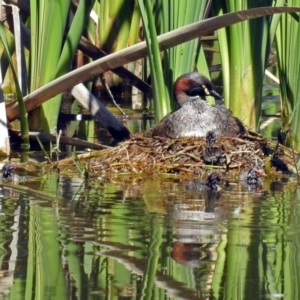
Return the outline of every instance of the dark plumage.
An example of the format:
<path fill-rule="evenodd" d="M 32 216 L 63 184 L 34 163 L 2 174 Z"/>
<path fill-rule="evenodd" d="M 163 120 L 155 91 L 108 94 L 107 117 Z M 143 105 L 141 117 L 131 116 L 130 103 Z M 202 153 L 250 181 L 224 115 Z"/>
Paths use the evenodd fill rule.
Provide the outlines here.
<path fill-rule="evenodd" d="M 186 186 L 186 190 L 189 191 L 194 192 L 213 191 L 217 191 L 221 189 L 219 185 L 218 184 L 222 179 L 221 175 L 219 173 L 215 172 L 214 172 L 207 176 L 207 178 L 206 181 L 194 180 L 187 182 Z"/>
<path fill-rule="evenodd" d="M 239 180 L 248 184 L 256 184 L 260 182 L 261 182 L 261 177 L 265 176 L 265 174 L 263 170 L 255 168 L 252 168 L 248 171 L 243 171 L 239 176 Z"/>
<path fill-rule="evenodd" d="M 216 135 L 214 131 L 208 131 L 206 135 L 206 142 L 207 146 L 212 146 L 216 141 Z"/>
<path fill-rule="evenodd" d="M 214 132 L 215 131 L 208 131 L 206 135 L 206 145 L 203 146 L 202 151 L 202 157 L 203 161 L 207 164 L 216 164 L 220 162 L 222 160 L 224 153 L 223 149 L 218 146 L 214 145 L 214 144 L 216 141 L 216 136 Z"/>
<path fill-rule="evenodd" d="M 265 176 L 265 172 L 261 169 L 256 168 L 252 168 L 248 171 L 244 171 L 239 175 L 239 179 L 242 185 L 246 187 L 249 191 L 255 191 L 262 187 L 263 184 L 262 177 Z"/>
<path fill-rule="evenodd" d="M 209 79 L 197 72 L 192 72 L 183 75 L 178 78 L 174 85 L 174 96 L 180 108 L 164 117 L 159 123 L 155 125 L 152 131 L 152 136 L 166 136 L 171 138 L 188 137 L 192 136 L 205 137 L 208 131 L 213 131 L 216 136 L 237 136 L 245 132 L 245 129 L 241 121 L 232 116 L 231 112 L 223 106 L 217 105 L 210 105 L 204 100 L 205 96 L 211 95 L 217 99 L 223 99 L 214 89 L 212 84 Z"/>
<path fill-rule="evenodd" d="M 15 165 L 11 163 L 5 163 L 3 167 L 2 168 L 1 178 L 8 181 L 17 181 L 19 180 L 19 176 L 16 174 L 15 173 Z"/>

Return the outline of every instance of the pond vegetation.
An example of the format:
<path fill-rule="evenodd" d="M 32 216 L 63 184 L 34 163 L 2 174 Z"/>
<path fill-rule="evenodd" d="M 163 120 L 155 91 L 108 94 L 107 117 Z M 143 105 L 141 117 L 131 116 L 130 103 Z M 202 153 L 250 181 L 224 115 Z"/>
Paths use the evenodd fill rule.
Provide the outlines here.
<path fill-rule="evenodd" d="M 43 102 L 73 87 L 72 94 L 84 106 L 91 111 L 92 115 L 106 128 L 111 127 L 103 119 L 102 115 L 97 115 L 84 98 L 92 99 L 92 106 L 100 107 L 107 114 L 101 103 L 87 89 L 91 88 L 90 83 L 85 87 L 81 84 L 77 84 L 110 69 L 116 68 L 146 56 L 146 43 L 133 44 L 139 39 L 140 23 L 136 21 L 140 16 L 137 4 L 133 0 L 124 7 L 122 0 L 113 5 L 108 1 L 80 1 L 76 7 L 75 2 L 64 1 L 62 9 L 59 3 L 47 4 L 37 1 L 21 7 L 21 11 L 29 26 L 21 32 L 26 41 L 23 45 L 30 48 L 27 67 L 22 74 L 28 74 L 28 89 L 23 92 L 27 111 L 40 111 L 29 113 L 30 130 L 48 132 L 54 134 L 56 130 L 61 98 L 45 102 L 45 111 L 41 112 Z M 155 65 L 150 61 L 155 113 L 158 120 L 175 106 L 171 101 L 173 83 L 178 76 L 197 67 L 203 74 L 208 73 L 208 64 L 198 37 L 231 24 L 240 23 L 218 31 L 219 47 L 221 55 L 224 94 L 226 104 L 244 123 L 255 131 L 258 127 L 261 111 L 262 84 L 265 70 L 272 44 L 275 42 L 278 49 L 287 44 L 282 37 L 273 40 L 278 26 L 284 26 L 284 22 L 298 22 L 291 17 L 280 18 L 278 13 L 296 13 L 300 7 L 278 7 L 278 0 L 275 7 L 253 8 L 262 4 L 251 2 L 251 7 L 236 7 L 220 2 L 220 6 L 212 6 L 213 10 L 221 16 L 208 18 L 203 21 L 196 21 L 208 15 L 209 6 L 197 4 L 193 5 L 178 1 L 168 7 L 164 1 L 144 6 L 140 3 L 142 20 L 148 25 L 143 27 L 147 39 L 147 28 L 151 29 L 152 34 L 166 33 L 157 38 L 156 53 L 158 49 L 164 50 L 163 56 L 150 52 L 149 58 L 156 56 Z M 73 60 L 84 30 L 88 39 L 97 46 L 101 45 L 106 52 L 118 51 L 98 61 L 91 62 L 70 72 L 71 61 L 77 68 L 79 63 Z M 295 149 L 298 149 L 296 135 L 293 134 L 298 119 L 293 117 L 298 106 L 289 98 L 282 107 L 289 107 L 288 119 L 283 119 L 283 130 L 290 132 Z M 2 73 L 6 75 L 9 60 L 14 52 L 12 35 L 1 23 L 3 44 L 8 46 L 2 49 Z M 12 120 L 19 116 L 19 108 L 17 104 L 11 103 L 7 108 L 8 119 Z M 14 15 L 9 7 L 4 5 L 7 28 L 13 31 L 11 23 Z M 76 12 L 70 26 L 66 26 L 69 9 Z M 298 36 L 295 27 L 287 27 L 286 36 Z M 288 84 L 295 98 L 296 92 L 287 78 L 280 80 L 281 84 Z M 139 77 L 141 71 L 140 67 L 129 64 L 128 67 L 136 71 Z M 239 74 L 230 74 L 229 69 L 236 70 L 235 66 L 239 66 Z M 244 22 L 247 20 L 276 13 L 273 17 L 266 17 Z M 283 62 L 278 64 L 278 74 L 284 77 L 281 67 Z M 30 25 L 36 30 L 30 39 Z M 147 76 L 147 63 L 145 63 L 142 72 Z M 181 29 L 171 30 L 187 24 L 196 22 Z M 119 21 L 115 23 L 106 22 L 111 18 Z M 122 130 L 122 126 L 115 121 L 118 130 Z M 156 38 L 152 36 L 151 45 L 155 44 Z M 53 14 L 57 9 L 61 10 L 62 14 Z M 248 74 L 247 70 L 256 70 L 252 75 Z M 119 81 L 113 76 L 113 81 L 117 86 Z M 90 61 L 87 56 L 80 64 Z M 163 58 L 163 67 L 161 68 L 159 58 Z M 95 24 L 100 28 L 99 32 L 95 32 Z M 189 40 L 193 40 L 187 43 L 171 48 Z M 271 0 L 264 5 L 272 5 Z M 221 15 L 226 12 L 232 12 L 228 15 Z M 234 49 L 241 52 L 235 55 Z M 27 76 L 23 75 L 21 80 L 25 80 Z M 123 39 L 115 38 L 119 34 Z M 124 46 L 133 45 L 124 50 Z M 111 116 L 108 123 L 113 123 Z M 136 86 L 137 76 L 133 82 Z M 246 109 L 240 110 L 246 104 Z M 89 18 L 90 13 L 94 18 Z M 38 46 L 38 51 L 33 50 Z M 240 11 L 249 8 L 250 10 Z M 174 20 L 178 20 L 176 25 Z M 21 29 L 25 27 L 21 24 Z M 164 70 L 164 75 L 160 74 Z"/>

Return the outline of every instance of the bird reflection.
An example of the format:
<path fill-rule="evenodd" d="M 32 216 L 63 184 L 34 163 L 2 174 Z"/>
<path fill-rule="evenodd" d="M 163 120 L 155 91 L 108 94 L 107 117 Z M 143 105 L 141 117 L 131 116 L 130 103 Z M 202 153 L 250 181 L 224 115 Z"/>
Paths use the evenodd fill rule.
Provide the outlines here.
<path fill-rule="evenodd" d="M 216 206 L 221 196 L 221 188 L 219 185 L 222 179 L 221 173 L 214 172 L 209 175 L 205 181 L 195 180 L 187 182 L 186 186 L 186 190 L 189 194 L 194 195 L 200 198 L 200 203 L 204 203 L 204 207 L 197 209 L 198 207 L 194 205 L 189 206 L 183 205 L 185 204 L 175 206 L 172 216 L 176 222 L 174 229 L 174 238 L 177 240 L 172 245 L 171 257 L 176 261 L 189 267 L 194 268 L 198 266 L 202 262 L 213 259 L 215 255 L 215 248 L 219 241 L 219 235 L 215 227 L 214 222 L 218 217 L 216 213 Z"/>
<path fill-rule="evenodd" d="M 181 264 L 183 264 L 191 268 L 195 268 L 196 267 L 202 262 L 209 260 L 213 258 L 213 254 L 210 252 L 214 249 L 212 248 L 214 244 L 204 244 L 182 243 L 178 241 L 177 241 L 173 243 L 172 242 L 172 247 L 171 256 L 175 261 Z"/>

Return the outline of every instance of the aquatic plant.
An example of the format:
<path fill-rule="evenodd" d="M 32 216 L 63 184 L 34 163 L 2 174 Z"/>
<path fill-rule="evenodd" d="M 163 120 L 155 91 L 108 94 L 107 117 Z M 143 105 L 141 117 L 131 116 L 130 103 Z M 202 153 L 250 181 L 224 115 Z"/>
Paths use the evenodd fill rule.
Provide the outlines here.
<path fill-rule="evenodd" d="M 287 133 L 287 138 L 291 144 L 298 150 L 300 150 L 300 140 L 299 136 L 300 124 L 300 88 L 299 84 L 300 70 L 300 63 L 299 46 L 300 38 L 299 15 L 293 14 L 283 14 L 280 19 L 278 27 L 276 31 L 276 51 L 278 62 L 278 73 L 280 81 L 281 103 L 281 114 L 283 131 Z M 298 0 L 283 1 L 289 5 L 300 6 L 300 1 Z"/>
<path fill-rule="evenodd" d="M 40 19 L 45 18 L 51 18 L 48 14 L 49 8 L 42 3 L 33 2 L 31 8 L 30 25 L 42 31 L 32 31 L 33 35 L 29 73 L 30 77 L 30 87 L 31 93 L 24 97 L 25 104 L 28 111 L 37 107 L 50 98 L 59 94 L 75 85 L 101 73 L 126 64 L 146 56 L 153 56 L 150 52 L 146 52 L 146 46 L 143 42 L 124 49 L 88 64 L 76 70 L 68 72 L 73 57 L 80 37 L 85 27 L 82 23 L 86 20 L 94 1 L 88 1 L 84 7 L 78 6 L 75 17 L 80 20 L 76 23 L 81 23 L 77 29 L 73 21 L 65 39 L 63 35 L 68 14 L 65 6 L 59 21 L 54 27 L 52 20 L 47 22 Z M 243 21 L 277 13 L 300 11 L 299 7 L 272 7 L 258 8 L 206 19 L 164 34 L 157 37 L 157 41 L 160 51 L 164 51 L 163 62 L 164 81 L 159 81 L 163 83 L 167 82 L 166 95 L 171 98 L 171 84 L 176 76 L 185 69 L 189 70 L 195 66 L 199 66 L 200 57 L 204 58 L 199 42 L 199 36 L 225 27 Z M 229 106 L 234 112 L 239 117 L 248 125 L 256 129 L 260 114 L 260 102 L 254 99 L 260 99 L 261 81 L 264 70 L 264 64 L 267 53 L 268 43 L 271 39 L 267 38 L 270 28 L 274 29 L 274 25 L 269 23 L 268 19 L 255 21 L 254 26 L 244 25 L 238 30 L 233 29 L 243 35 L 243 28 L 249 30 L 253 27 L 264 28 L 257 44 L 262 46 L 259 51 L 254 47 L 261 54 L 254 72 L 249 78 L 258 77 L 257 83 L 249 84 L 252 89 L 250 94 L 256 97 L 250 99 L 252 109 L 240 111 L 240 107 L 244 104 L 244 94 L 246 90 L 241 89 L 235 89 L 231 82 L 224 82 L 226 99 Z M 163 19 L 163 13 L 167 13 L 166 3 L 161 3 L 163 9 L 159 12 L 159 1 L 152 6 L 147 7 L 150 11 L 154 11 L 161 19 L 153 19 L 157 32 L 167 31 L 166 25 L 177 27 L 173 20 L 178 19 L 178 26 L 183 25 L 183 20 L 190 15 L 190 8 L 185 9 L 173 6 L 169 16 Z M 31 113 L 29 117 L 32 128 L 35 122 L 44 130 L 53 132 L 55 128 L 58 114 L 60 100 L 54 100 L 45 113 L 34 117 Z M 164 97 L 157 96 L 158 91 L 155 94 L 158 117 L 165 114 L 165 110 L 171 110 L 171 102 Z M 45 36 L 54 29 L 56 25 L 59 30 L 59 37 L 55 36 L 56 49 L 53 45 L 49 46 Z M 9 120 L 15 119 L 19 114 L 17 103 L 7 106 Z M 228 86 L 235 94 L 239 90 L 242 96 L 230 97 L 232 104 L 228 103 Z M 192 16 L 196 19 L 203 16 L 205 6 L 197 7 L 198 11 Z M 51 47 L 55 48 L 51 54 L 51 64 L 48 60 L 50 54 L 40 52 L 36 45 L 50 51 Z M 229 78 L 227 64 L 223 54 L 222 64 L 224 64 L 224 77 Z M 197 38 L 192 42 L 176 49 L 169 49 L 177 45 Z M 106 12 L 107 7 L 99 8 L 97 1 L 95 7 L 100 13 Z M 40 54 L 40 63 L 31 59 Z M 253 59 L 255 55 L 254 51 L 249 54 L 249 59 Z M 135 17 L 139 15 L 136 12 L 136 4 L 130 7 L 135 10 Z M 234 74 L 235 84 L 240 81 Z M 43 66 L 52 70 L 44 72 Z M 183 13 L 179 19 L 176 17 L 179 12 Z M 253 31 L 249 36 L 254 39 Z M 89 30 L 90 34 L 91 23 L 89 20 Z M 55 60 L 58 64 L 54 69 Z M 134 27 L 129 27 L 131 33 Z M 245 70 L 245 65 L 239 70 Z M 47 117 L 52 125 L 46 121 Z M 244 117 L 239 113 L 248 115 Z M 121 1 L 118 5 L 122 8 Z M 265 43 L 260 41 L 265 38 Z M 182 1 L 177 5 L 183 5 Z M 156 74 L 156 70 L 150 72 Z M 191 19 L 186 22 L 193 22 Z M 151 39 L 153 44 L 155 39 Z M 170 18 L 174 15 L 174 19 Z"/>

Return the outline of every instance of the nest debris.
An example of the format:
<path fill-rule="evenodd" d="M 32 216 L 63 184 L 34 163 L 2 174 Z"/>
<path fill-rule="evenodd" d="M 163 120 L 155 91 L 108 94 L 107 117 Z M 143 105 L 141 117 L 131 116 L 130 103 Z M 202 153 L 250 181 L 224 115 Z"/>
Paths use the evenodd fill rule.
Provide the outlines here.
<path fill-rule="evenodd" d="M 127 173 L 160 174 L 197 175 L 201 174 L 203 170 L 212 169 L 227 171 L 239 171 L 245 169 L 249 169 L 254 166 L 262 167 L 267 163 L 276 171 L 284 172 L 289 172 L 293 169 L 295 153 L 290 149 L 252 132 L 248 132 L 240 138 L 224 137 L 218 137 L 214 146 L 208 146 L 204 138 L 190 137 L 175 139 L 157 136 L 153 137 L 149 134 L 145 133 L 141 133 L 135 134 L 128 140 L 119 144 L 115 147 L 94 152 L 90 161 L 90 170 L 95 174 L 101 174 L 109 172 L 122 174 Z M 212 158 L 208 163 L 207 156 Z"/>

